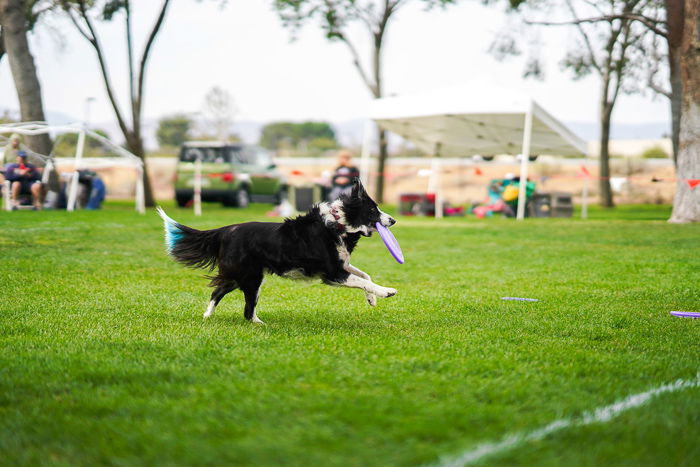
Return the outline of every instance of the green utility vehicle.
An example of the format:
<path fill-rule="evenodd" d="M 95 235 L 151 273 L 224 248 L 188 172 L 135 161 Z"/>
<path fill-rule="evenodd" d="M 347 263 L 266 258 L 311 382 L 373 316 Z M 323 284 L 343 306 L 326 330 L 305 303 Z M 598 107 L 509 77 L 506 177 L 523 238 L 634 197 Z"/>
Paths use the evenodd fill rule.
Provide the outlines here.
<path fill-rule="evenodd" d="M 201 195 L 202 201 L 222 202 L 224 206 L 246 207 L 250 202 L 263 202 L 279 204 L 286 195 L 286 183 L 284 178 L 277 170 L 270 153 L 262 148 L 248 145 L 217 142 L 186 142 L 181 149 L 176 171 L 175 194 L 177 204 L 182 207 L 187 205 L 194 199 L 195 163 L 197 159 L 201 160 L 202 174 Z"/>

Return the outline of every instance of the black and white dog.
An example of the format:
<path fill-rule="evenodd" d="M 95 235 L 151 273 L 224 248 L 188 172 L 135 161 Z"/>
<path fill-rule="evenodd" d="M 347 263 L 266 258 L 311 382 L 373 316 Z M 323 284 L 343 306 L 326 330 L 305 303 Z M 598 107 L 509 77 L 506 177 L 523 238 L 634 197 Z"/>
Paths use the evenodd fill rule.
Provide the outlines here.
<path fill-rule="evenodd" d="M 210 278 L 210 286 L 214 288 L 204 318 L 211 316 L 220 300 L 227 294 L 237 288 L 241 289 L 245 298 L 244 317 L 253 322 L 262 323 L 255 311 L 264 274 L 269 273 L 292 279 L 317 278 L 327 284 L 362 289 L 370 306 L 376 305 L 376 297 L 391 297 L 398 292 L 394 289 L 380 286 L 372 282 L 370 276 L 350 264 L 350 257 L 361 236 L 371 236 L 377 221 L 387 228 L 396 222 L 392 217 L 382 212 L 366 192 L 360 182 L 356 179 L 351 193 L 331 203 L 323 202 L 313 207 L 304 215 L 278 223 L 247 222 L 204 231 L 197 230 L 178 223 L 169 217 L 158 207 L 158 212 L 164 221 L 167 252 L 177 261 L 191 267 L 214 269 L 218 267 L 218 273 Z"/>

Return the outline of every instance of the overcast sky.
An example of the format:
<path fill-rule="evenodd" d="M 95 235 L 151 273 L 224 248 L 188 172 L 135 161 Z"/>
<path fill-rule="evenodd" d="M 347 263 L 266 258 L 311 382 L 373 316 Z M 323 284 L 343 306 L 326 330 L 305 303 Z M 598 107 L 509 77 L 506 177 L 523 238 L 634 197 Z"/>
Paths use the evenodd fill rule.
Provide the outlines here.
<path fill-rule="evenodd" d="M 146 83 L 145 116 L 152 119 L 176 112 L 197 112 L 202 110 L 205 93 L 213 86 L 220 86 L 232 94 L 239 110 L 237 120 L 255 121 L 321 119 L 336 122 L 365 117 L 370 95 L 353 66 L 344 44 L 327 42 L 316 22 L 305 27 L 295 42 L 290 42 L 290 30 L 284 29 L 267 0 L 229 0 L 226 7 L 220 9 L 218 1 L 177 0 L 172 3 L 163 28 L 153 49 Z M 505 21 L 502 7 L 483 7 L 479 1 L 467 1 L 446 10 L 425 11 L 419 2 L 413 2 L 398 13 L 389 29 L 385 51 L 385 73 L 386 95 L 399 94 L 451 85 L 478 78 L 528 92 L 550 112 L 562 120 L 572 122 L 595 122 L 598 110 L 598 80 L 593 77 L 575 82 L 557 65 L 571 39 L 565 30 L 550 31 L 541 37 L 543 54 L 548 62 L 546 82 L 522 81 L 522 60 L 498 62 L 486 51 Z M 82 119 L 86 97 L 96 97 L 90 109 L 92 122 L 107 122 L 113 119 L 93 52 L 67 22 L 54 18 L 32 36 L 31 45 L 38 68 L 46 109 Z M 662 122 L 670 118 L 666 99 L 637 96 L 621 96 L 614 115 L 616 123 Z M 126 80 L 123 23 L 117 20 L 113 25 L 101 24 L 100 28 L 115 86 L 120 94 L 120 102 L 125 105 Z M 154 20 L 159 2 L 141 0 L 136 8 L 137 51 L 141 50 L 148 29 Z M 0 66 L 0 109 L 18 107 L 6 57 Z M 368 56 L 369 49 L 366 42 L 360 47 Z"/>

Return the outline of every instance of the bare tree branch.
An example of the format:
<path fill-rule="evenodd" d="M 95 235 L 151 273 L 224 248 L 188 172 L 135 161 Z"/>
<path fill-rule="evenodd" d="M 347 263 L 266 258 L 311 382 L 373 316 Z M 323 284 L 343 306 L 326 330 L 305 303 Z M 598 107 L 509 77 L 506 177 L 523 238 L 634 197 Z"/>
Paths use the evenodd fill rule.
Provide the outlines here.
<path fill-rule="evenodd" d="M 140 117 L 142 104 L 143 86 L 144 82 L 146 65 L 151 48 L 158 33 L 162 25 L 170 0 L 164 0 L 160 13 L 146 43 L 140 63 L 136 103 L 139 117 L 139 121 L 134 123 L 135 128 L 140 128 Z"/>
<path fill-rule="evenodd" d="M 359 20 L 366 26 L 368 30 L 372 31 L 376 24 L 375 18 L 372 17 L 369 12 L 365 9 L 360 8 L 356 3 L 352 3 L 350 7 L 354 13 L 354 16 Z"/>
<path fill-rule="evenodd" d="M 343 34 L 339 32 L 337 38 L 346 44 L 349 49 L 352 56 L 354 66 L 355 66 L 359 73 L 363 81 L 373 94 L 376 94 L 376 88 L 375 84 L 370 79 L 366 71 L 363 67 L 358 53 L 356 49 L 350 40 Z"/>
<path fill-rule="evenodd" d="M 3 32 L 1 27 L 0 29 L 0 59 L 1 61 L 5 53 L 4 41 L 3 36 Z"/>
<path fill-rule="evenodd" d="M 92 43 L 95 39 L 89 35 L 82 27 L 74 16 L 73 11 L 69 6 L 65 6 L 67 4 L 63 1 L 65 12 L 66 11 L 67 15 L 75 27 L 78 31 L 88 42 Z"/>
<path fill-rule="evenodd" d="M 671 100 L 673 96 L 672 89 L 667 89 L 660 85 L 655 80 L 655 78 L 660 71 L 660 67 L 659 65 L 663 59 L 659 53 L 657 40 L 658 36 L 654 36 L 647 53 L 653 58 L 650 61 L 650 69 L 647 76 L 647 86 L 655 93 L 666 97 Z"/>
<path fill-rule="evenodd" d="M 625 13 L 621 14 L 605 15 L 602 16 L 559 22 L 541 21 L 523 20 L 527 24 L 533 25 L 554 26 L 562 26 L 577 25 L 589 23 L 607 22 L 611 22 L 616 19 L 637 21 L 643 24 L 656 34 L 663 37 L 667 37 L 668 32 L 657 27 L 665 22 L 637 14 Z"/>
<path fill-rule="evenodd" d="M 625 28 L 625 39 L 621 45 L 620 56 L 615 60 L 615 65 L 613 69 L 615 77 L 615 84 L 613 94 L 610 101 L 613 106 L 619 95 L 622 86 L 626 60 L 625 58 L 626 51 L 629 45 L 628 38 L 629 40 L 629 22 Z"/>
<path fill-rule="evenodd" d="M 128 71 L 129 85 L 130 97 L 133 103 L 134 96 L 134 83 L 135 79 L 133 65 L 134 67 L 133 56 L 132 34 L 131 19 L 131 10 L 130 1 L 128 0 L 124 3 L 125 15 L 125 23 L 126 35 L 127 49 Z M 133 114 L 133 107 L 132 112 Z"/>
<path fill-rule="evenodd" d="M 129 136 L 130 132 L 123 116 L 116 99 L 104 56 L 104 54 L 94 27 L 87 11 L 85 0 L 81 0 L 77 2 L 80 14 L 89 31 L 90 35 L 84 34 L 95 50 L 97 55 L 106 90 L 111 104 L 115 112 L 116 117 L 121 130 L 125 137 Z"/>
<path fill-rule="evenodd" d="M 647 86 L 651 89 L 656 93 L 664 96 L 670 99 L 672 98 L 672 94 L 670 90 L 665 89 L 656 83 L 654 82 L 652 77 L 649 77 L 647 84 Z"/>
<path fill-rule="evenodd" d="M 589 60 L 592 66 L 597 70 L 599 74 L 603 75 L 603 71 L 598 63 L 596 59 L 596 55 L 589 38 L 585 30 L 583 28 L 581 23 L 575 25 L 579 31 L 586 47 L 587 51 L 589 55 Z M 576 13 L 573 7 L 569 1 L 566 2 L 572 14 L 576 19 L 577 17 Z"/>

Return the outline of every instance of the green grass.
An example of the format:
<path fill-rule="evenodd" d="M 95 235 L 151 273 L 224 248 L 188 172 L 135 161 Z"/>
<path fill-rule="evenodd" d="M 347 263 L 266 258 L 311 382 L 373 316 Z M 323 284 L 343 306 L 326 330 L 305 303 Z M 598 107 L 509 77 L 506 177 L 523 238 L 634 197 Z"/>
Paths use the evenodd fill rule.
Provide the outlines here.
<path fill-rule="evenodd" d="M 164 255 L 161 222 L 152 211 L 141 217 L 126 205 L 112 205 L 100 212 L 0 212 L 0 281 L 3 300 L 0 315 L 0 465 L 173 465 L 177 464 L 334 465 L 412 465 L 430 463 L 508 434 L 534 430 L 558 418 L 571 417 L 674 380 L 695 378 L 700 368 L 700 320 L 673 318 L 669 310 L 700 311 L 700 225 L 667 225 L 668 207 L 627 207 L 613 211 L 591 210 L 591 219 L 478 220 L 455 218 L 442 220 L 401 218 L 393 229 L 402 246 L 407 264 L 396 264 L 376 236 L 362 241 L 352 261 L 381 285 L 398 288 L 399 294 L 370 309 L 359 291 L 269 277 L 264 284 L 258 311 L 266 326 L 251 325 L 242 318 L 243 299 L 238 291 L 226 297 L 212 319 L 201 319 L 210 293 L 200 271 L 185 270 Z M 487 464 L 590 465 L 697 465 L 700 461 L 700 388 L 664 395 L 609 422 L 568 429 L 486 460 Z M 189 211 L 168 207 L 170 216 L 193 227 L 207 228 L 248 220 L 265 220 L 266 205 L 240 211 L 205 205 L 205 216 L 196 219 Z M 538 303 L 502 302 L 501 296 L 537 297 Z"/>

